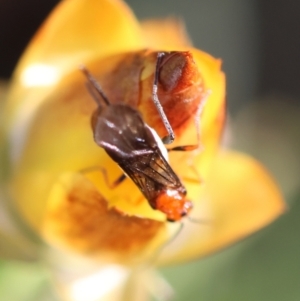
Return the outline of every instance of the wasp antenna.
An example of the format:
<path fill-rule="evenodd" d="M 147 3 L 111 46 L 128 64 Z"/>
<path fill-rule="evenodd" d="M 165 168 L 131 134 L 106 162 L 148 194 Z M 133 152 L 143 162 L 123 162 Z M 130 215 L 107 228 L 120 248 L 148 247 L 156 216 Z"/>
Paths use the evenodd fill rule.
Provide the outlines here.
<path fill-rule="evenodd" d="M 95 101 L 99 107 L 102 107 L 103 103 L 102 96 L 100 96 L 98 92 L 95 89 L 90 83 L 91 82 L 86 82 L 86 84 L 85 84 L 87 89 L 89 93 Z"/>
<path fill-rule="evenodd" d="M 192 223 L 201 224 L 206 225 L 211 223 L 207 220 L 200 219 L 189 217 L 191 216 L 187 216 L 187 219 Z"/>
<path fill-rule="evenodd" d="M 168 144 L 172 143 L 175 139 L 175 135 L 173 130 L 166 115 L 165 114 L 164 110 L 158 98 L 157 92 L 158 88 L 158 84 L 159 70 L 161 64 L 162 58 L 163 58 L 165 54 L 163 52 L 159 52 L 157 56 L 156 68 L 155 71 L 153 87 L 152 96 L 153 101 L 158 111 L 166 129 L 168 133 L 168 135 L 167 136 L 162 138 L 162 140 L 164 144 Z"/>
<path fill-rule="evenodd" d="M 94 92 L 93 94 L 92 87 L 95 91 L 96 89 L 97 94 L 101 96 L 106 105 L 110 105 L 110 101 L 109 100 L 103 91 L 101 87 L 97 81 L 84 65 L 80 65 L 79 68 L 84 74 L 88 80 L 88 85 L 89 91 L 94 99 L 95 99 L 98 105 L 101 105 L 98 100 L 99 100 L 98 96 L 97 98 Z"/>

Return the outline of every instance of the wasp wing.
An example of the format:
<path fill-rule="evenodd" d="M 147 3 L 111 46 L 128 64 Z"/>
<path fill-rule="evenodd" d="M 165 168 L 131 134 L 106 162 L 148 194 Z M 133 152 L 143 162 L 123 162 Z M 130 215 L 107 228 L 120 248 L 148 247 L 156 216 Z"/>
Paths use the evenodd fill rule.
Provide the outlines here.
<path fill-rule="evenodd" d="M 151 154 L 147 154 L 139 156 L 136 160 L 129 160 L 120 164 L 121 167 L 134 182 L 139 188 L 147 199 L 152 207 L 156 209 L 156 200 L 159 195 L 169 189 L 173 189 L 185 194 L 186 191 L 180 180 L 169 164 L 163 156 L 158 148 Z"/>
<path fill-rule="evenodd" d="M 104 108 L 99 108 L 94 114 L 92 120 L 92 124 L 94 135 L 94 139 L 97 144 L 105 149 L 108 154 L 118 163 L 123 160 L 127 160 L 143 153 L 151 153 L 153 148 L 156 144 L 154 137 L 150 135 L 146 125 L 143 120 L 141 114 L 136 110 L 126 105 L 118 104 L 114 105 L 111 105 Z"/>
<path fill-rule="evenodd" d="M 177 176 L 163 155 L 153 134 L 149 128 L 144 122 L 140 113 L 136 110 L 126 105 L 120 104 L 115 104 L 103 108 L 99 108 L 95 113 L 92 120 L 92 124 L 94 132 L 94 138 L 97 144 L 105 149 L 109 155 L 124 171 L 134 182 L 142 192 L 154 209 L 157 196 L 164 190 L 165 191 L 170 188 L 178 190 L 185 193 L 185 189 Z"/>

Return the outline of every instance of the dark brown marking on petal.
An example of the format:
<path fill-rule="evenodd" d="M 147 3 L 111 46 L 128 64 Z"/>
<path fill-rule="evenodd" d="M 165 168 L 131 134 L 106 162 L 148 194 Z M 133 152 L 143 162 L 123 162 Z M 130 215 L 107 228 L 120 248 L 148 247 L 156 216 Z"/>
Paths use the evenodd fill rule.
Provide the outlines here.
<path fill-rule="evenodd" d="M 107 256 L 113 260 L 122 262 L 127 261 L 131 262 L 139 259 L 145 249 L 152 240 L 164 227 L 165 223 L 145 218 L 133 216 L 129 216 L 113 208 L 108 209 L 106 201 L 88 180 L 84 180 L 75 183 L 65 196 L 55 208 L 49 210 L 47 218 L 47 230 L 52 232 L 52 237 L 58 238 L 65 246 L 85 255 L 96 256 Z"/>

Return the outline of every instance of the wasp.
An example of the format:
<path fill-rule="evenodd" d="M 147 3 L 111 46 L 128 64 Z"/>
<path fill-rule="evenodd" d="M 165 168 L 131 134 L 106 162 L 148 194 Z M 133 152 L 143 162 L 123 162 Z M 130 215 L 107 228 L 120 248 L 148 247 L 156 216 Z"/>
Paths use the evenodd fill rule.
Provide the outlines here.
<path fill-rule="evenodd" d="M 120 183 L 128 175 L 146 198 L 152 208 L 160 211 L 164 213 L 168 221 L 173 222 L 178 221 L 189 213 L 193 206 L 192 202 L 185 197 L 187 193 L 186 189 L 166 159 L 167 150 L 164 144 L 172 143 L 175 139 L 175 135 L 157 95 L 159 70 L 159 67 L 165 53 L 159 52 L 157 56 L 156 70 L 154 76 L 152 99 L 167 131 L 168 135 L 160 139 L 156 131 L 147 125 L 144 121 L 140 112 L 131 106 L 123 103 L 111 103 L 98 82 L 85 67 L 81 68 L 87 79 L 87 87 L 98 106 L 92 117 L 92 127 L 94 139 L 97 145 L 103 148 L 106 152 L 120 167 L 124 173 L 116 182 Z M 175 147 L 170 150 L 189 150 L 196 149 L 198 145 L 193 146 L 183 146 Z"/>

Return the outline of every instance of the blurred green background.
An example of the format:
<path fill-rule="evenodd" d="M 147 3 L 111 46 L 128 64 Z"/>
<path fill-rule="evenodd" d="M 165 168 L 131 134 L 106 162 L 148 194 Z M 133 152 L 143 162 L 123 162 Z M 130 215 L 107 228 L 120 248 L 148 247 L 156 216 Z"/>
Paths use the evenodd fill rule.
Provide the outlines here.
<path fill-rule="evenodd" d="M 139 18 L 161 17 L 170 15 L 182 17 L 195 46 L 223 59 L 223 67 L 227 76 L 229 117 L 224 143 L 233 148 L 249 153 L 264 163 L 276 178 L 289 204 L 289 211 L 272 225 L 237 244 L 223 251 L 201 260 L 174 267 L 162 268 L 161 272 L 173 286 L 175 291 L 174 300 L 207 301 L 255 301 L 259 300 L 286 301 L 300 301 L 300 244 L 299 240 L 300 220 L 300 90 L 300 38 L 300 1 L 294 0 L 255 1 L 251 0 L 217 0 L 153 1 L 127 0 Z M 50 10 L 58 1 L 51 0 L 35 1 L 1 0 L 0 5 L 0 78 L 4 79 L 9 77 L 17 60 L 29 39 Z M 47 273 L 38 265 L 27 263 L 1 261 L 0 266 L 0 299 L 12 301 L 37 300 L 42 301 L 55 300 L 47 288 Z"/>

